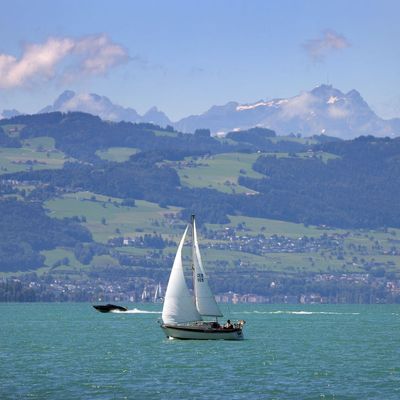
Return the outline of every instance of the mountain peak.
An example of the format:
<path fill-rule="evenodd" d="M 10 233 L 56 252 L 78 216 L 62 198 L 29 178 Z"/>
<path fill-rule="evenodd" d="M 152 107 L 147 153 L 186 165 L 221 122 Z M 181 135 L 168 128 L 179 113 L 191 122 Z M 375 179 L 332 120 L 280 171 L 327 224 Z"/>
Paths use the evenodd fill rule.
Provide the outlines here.
<path fill-rule="evenodd" d="M 99 95 L 95 93 L 76 93 L 71 90 L 67 90 L 60 94 L 53 104 L 46 107 L 39 111 L 39 113 L 45 113 L 57 111 L 65 112 L 74 111 L 79 111 L 98 116 L 104 120 L 117 121 L 125 121 L 137 123 L 140 122 L 151 122 L 163 126 L 171 124 L 171 122 L 166 115 L 155 107 L 152 107 L 145 115 L 141 116 L 132 108 L 126 108 L 113 103 L 108 97 Z"/>
<path fill-rule="evenodd" d="M 70 90 L 65 90 L 64 92 L 60 94 L 58 98 L 54 101 L 53 106 L 53 107 L 58 109 L 59 108 L 66 102 L 72 99 L 76 94 L 74 91 Z"/>
<path fill-rule="evenodd" d="M 162 112 L 155 106 L 151 107 L 145 114 L 145 115 L 148 114 Z"/>
<path fill-rule="evenodd" d="M 160 111 L 156 106 L 152 106 L 141 118 L 142 122 L 149 122 L 153 123 L 157 125 L 164 126 L 164 127 L 171 124 L 171 122 L 164 112 Z"/>
<path fill-rule="evenodd" d="M 313 95 L 321 98 L 325 100 L 329 99 L 331 97 L 343 97 L 344 95 L 341 91 L 335 88 L 331 85 L 325 84 L 321 84 L 313 89 L 311 92 Z"/>
<path fill-rule="evenodd" d="M 353 89 L 349 91 L 346 95 L 348 97 L 355 99 L 359 99 L 363 100 L 363 99 L 361 95 L 357 90 Z"/>

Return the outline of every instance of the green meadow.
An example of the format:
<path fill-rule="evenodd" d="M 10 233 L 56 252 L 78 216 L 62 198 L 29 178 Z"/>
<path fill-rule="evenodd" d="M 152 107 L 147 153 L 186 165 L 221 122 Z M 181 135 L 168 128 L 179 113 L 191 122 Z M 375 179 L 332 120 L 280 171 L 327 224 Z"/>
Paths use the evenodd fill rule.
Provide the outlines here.
<path fill-rule="evenodd" d="M 261 154 L 229 153 L 226 154 L 220 154 L 202 158 L 196 158 L 190 157 L 186 158 L 184 162 L 179 163 L 176 169 L 179 175 L 182 184 L 189 187 L 210 188 L 218 190 L 227 193 L 240 193 L 253 192 L 252 190 L 238 184 L 238 178 L 240 175 L 258 178 L 263 176 L 252 169 L 252 165 Z"/>
<path fill-rule="evenodd" d="M 268 219 L 239 216 L 228 216 L 231 222 L 222 226 L 236 228 L 239 224 L 243 226 L 244 230 L 244 234 L 254 235 L 258 233 L 261 233 L 267 236 L 275 235 L 273 234 L 295 238 L 302 236 L 318 237 L 325 233 L 342 233 L 345 231 L 338 229 L 333 230 L 315 226 L 306 226 L 303 224 L 299 224 L 290 222 Z M 214 230 L 223 225 L 211 224 L 207 224 L 207 228 Z"/>
<path fill-rule="evenodd" d="M 145 201 L 137 200 L 135 207 L 121 206 L 121 199 L 112 198 L 88 192 L 78 192 L 64 195 L 63 197 L 47 201 L 45 205 L 50 216 L 58 218 L 77 216 L 86 218 L 84 225 L 92 232 L 94 240 L 105 244 L 110 239 L 117 236 L 130 236 L 143 235 L 143 233 L 150 233 L 154 231 L 169 236 L 173 235 L 174 230 L 170 225 L 165 215 L 172 214 L 176 214 L 181 209 L 174 207 L 162 208 L 155 204 Z"/>
<path fill-rule="evenodd" d="M 3 129 L 6 134 L 11 137 L 19 137 L 21 131 L 24 127 L 26 125 L 20 124 L 8 124 L 2 126 Z"/>
<path fill-rule="evenodd" d="M 10 148 L 0 147 L 0 174 L 32 170 L 49 169 L 61 169 L 66 161 L 71 160 L 62 152 L 56 149 L 54 145 L 54 139 L 49 137 L 39 137 L 37 138 L 22 140 L 23 148 Z"/>
<path fill-rule="evenodd" d="M 161 130 L 163 131 L 157 130 L 153 130 L 153 131 L 156 136 L 160 136 L 177 137 L 178 135 L 178 133 L 174 131 L 169 131 Z"/>
<path fill-rule="evenodd" d="M 277 136 L 269 138 L 268 139 L 272 141 L 270 142 L 276 143 L 282 141 L 287 141 L 308 145 L 314 145 L 318 143 L 315 139 L 311 138 L 308 138 L 298 137 L 290 135 L 291 136 Z"/>
<path fill-rule="evenodd" d="M 137 149 L 128 147 L 111 147 L 104 150 L 100 150 L 96 151 L 96 154 L 101 158 L 108 161 L 121 162 L 127 161 L 131 155 L 135 155 L 138 151 Z"/>

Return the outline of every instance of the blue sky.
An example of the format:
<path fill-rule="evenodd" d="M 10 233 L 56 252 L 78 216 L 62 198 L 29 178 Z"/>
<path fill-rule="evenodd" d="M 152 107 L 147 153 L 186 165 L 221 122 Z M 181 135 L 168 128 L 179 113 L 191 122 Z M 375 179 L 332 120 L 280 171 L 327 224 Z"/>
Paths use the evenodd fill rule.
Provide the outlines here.
<path fill-rule="evenodd" d="M 252 102 L 262 99 L 292 96 L 326 82 L 345 92 L 356 88 L 377 113 L 384 118 L 400 117 L 400 2 L 387 0 L 373 1 L 265 1 L 159 1 L 39 0 L 33 1 L 3 0 L 0 16 L 0 110 L 14 108 L 24 112 L 35 112 L 52 102 L 65 89 L 105 95 L 118 104 L 131 107 L 142 113 L 154 105 L 164 111 L 173 120 L 192 114 L 201 113 L 214 104 L 223 104 L 229 101 Z"/>

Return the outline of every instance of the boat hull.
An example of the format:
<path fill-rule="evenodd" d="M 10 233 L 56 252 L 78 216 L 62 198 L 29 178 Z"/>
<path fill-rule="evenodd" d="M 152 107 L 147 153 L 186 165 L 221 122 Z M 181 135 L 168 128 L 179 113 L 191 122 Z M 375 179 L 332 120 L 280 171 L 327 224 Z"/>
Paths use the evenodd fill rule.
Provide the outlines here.
<path fill-rule="evenodd" d="M 111 304 L 108 304 L 104 305 L 93 305 L 94 308 L 98 311 L 104 313 L 115 311 L 115 310 L 120 311 L 127 311 L 127 308 L 120 306 Z"/>
<path fill-rule="evenodd" d="M 199 327 L 172 325 L 162 324 L 161 327 L 165 334 L 169 338 L 180 339 L 203 340 L 244 340 L 242 329 L 241 328 L 225 329 L 221 328 L 219 329 L 215 329 L 207 327 Z"/>

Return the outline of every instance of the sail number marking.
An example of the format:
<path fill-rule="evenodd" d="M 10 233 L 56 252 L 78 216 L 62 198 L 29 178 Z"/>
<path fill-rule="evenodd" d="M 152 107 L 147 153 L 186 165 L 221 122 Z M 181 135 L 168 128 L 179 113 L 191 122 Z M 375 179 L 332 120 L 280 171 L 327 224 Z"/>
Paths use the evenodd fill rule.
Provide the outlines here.
<path fill-rule="evenodd" d="M 197 281 L 200 282 L 204 282 L 204 277 L 203 273 L 198 273 L 197 276 Z"/>

